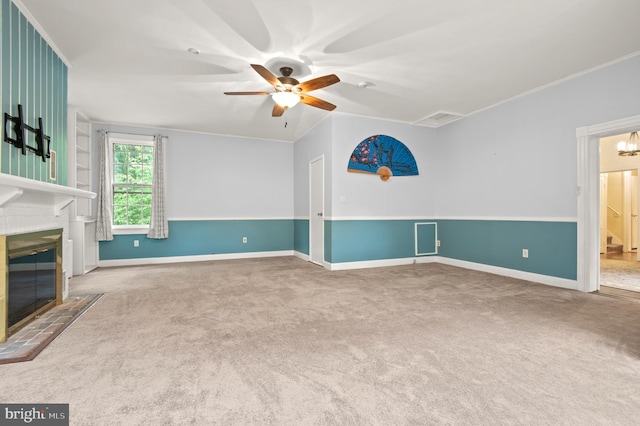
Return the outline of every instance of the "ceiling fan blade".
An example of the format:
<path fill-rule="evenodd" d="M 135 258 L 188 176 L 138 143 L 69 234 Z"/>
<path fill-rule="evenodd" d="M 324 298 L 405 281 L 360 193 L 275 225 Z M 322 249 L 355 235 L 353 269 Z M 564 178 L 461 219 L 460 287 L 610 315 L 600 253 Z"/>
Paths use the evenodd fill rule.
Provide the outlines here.
<path fill-rule="evenodd" d="M 305 94 L 300 94 L 300 102 L 311 106 L 330 111 L 334 110 L 337 106 L 330 103 L 315 97 Z"/>
<path fill-rule="evenodd" d="M 256 64 L 251 64 L 251 67 L 266 80 L 270 84 L 275 87 L 276 86 L 281 84 L 275 75 L 268 70 L 264 66 Z"/>
<path fill-rule="evenodd" d="M 225 95 L 267 95 L 271 94 L 271 92 L 224 92 Z"/>
<path fill-rule="evenodd" d="M 328 75 L 316 78 L 301 83 L 297 86 L 304 92 L 312 91 L 318 89 L 323 88 L 336 83 L 341 80 L 334 74 L 330 74 L 332 75 Z"/>
<path fill-rule="evenodd" d="M 275 102 L 272 112 L 272 117 L 278 117 L 282 116 L 286 109 L 286 108 L 283 107 L 276 103 Z"/>

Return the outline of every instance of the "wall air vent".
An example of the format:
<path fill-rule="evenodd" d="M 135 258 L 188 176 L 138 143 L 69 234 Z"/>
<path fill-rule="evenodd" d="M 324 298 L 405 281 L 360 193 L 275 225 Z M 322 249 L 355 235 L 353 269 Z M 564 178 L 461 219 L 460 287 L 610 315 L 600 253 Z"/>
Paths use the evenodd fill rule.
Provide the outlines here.
<path fill-rule="evenodd" d="M 421 119 L 413 124 L 422 125 L 436 128 L 449 123 L 455 121 L 464 117 L 464 115 L 456 113 L 441 111 L 432 114 Z"/>

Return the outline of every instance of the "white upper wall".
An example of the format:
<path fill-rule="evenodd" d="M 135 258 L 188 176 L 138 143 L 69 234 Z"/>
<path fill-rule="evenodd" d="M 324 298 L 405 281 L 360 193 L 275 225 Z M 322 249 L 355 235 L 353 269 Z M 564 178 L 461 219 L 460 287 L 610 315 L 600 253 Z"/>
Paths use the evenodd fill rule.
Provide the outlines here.
<path fill-rule="evenodd" d="M 325 215 L 330 218 L 435 218 L 462 217 L 558 219 L 575 220 L 577 207 L 576 189 L 577 157 L 576 128 L 623 118 L 640 114 L 640 55 L 510 101 L 437 129 L 336 113 L 331 115 L 294 144 L 235 137 L 161 130 L 167 136 L 168 212 L 170 219 L 308 218 L 309 212 L 309 160 L 325 156 Z M 386 134 L 403 142 L 412 152 L 417 162 L 420 176 L 394 177 L 385 183 L 376 176 L 347 172 L 348 161 L 353 150 L 363 139 L 376 134 Z M 153 134 L 158 130 L 96 124 L 92 129 Z"/>
<path fill-rule="evenodd" d="M 640 114 L 640 55 L 577 77 L 497 106 L 437 129 L 438 152 L 437 207 L 438 217 L 471 217 L 560 218 L 575 220 L 577 213 L 576 183 L 577 179 L 577 152 L 576 131 L 578 127 L 593 125 Z"/>
<path fill-rule="evenodd" d="M 293 218 L 293 143 L 187 132 L 129 127 L 103 124 L 94 124 L 94 130 L 101 129 L 120 133 L 154 134 L 159 133 L 168 136 L 166 152 L 167 198 L 168 202 L 167 215 L 170 220 L 185 219 L 212 219 Z"/>
<path fill-rule="evenodd" d="M 355 217 L 362 218 L 432 218 L 436 211 L 436 187 L 439 180 L 436 171 L 436 150 L 440 141 L 436 140 L 434 129 L 395 122 L 336 114 L 333 118 L 333 177 L 331 217 L 335 219 Z M 376 175 L 347 172 L 348 163 L 353 151 L 360 142 L 369 137 L 378 134 L 394 137 L 408 147 L 416 160 L 419 172 L 419 176 L 402 176 L 392 177 L 387 181 L 383 181 Z"/>

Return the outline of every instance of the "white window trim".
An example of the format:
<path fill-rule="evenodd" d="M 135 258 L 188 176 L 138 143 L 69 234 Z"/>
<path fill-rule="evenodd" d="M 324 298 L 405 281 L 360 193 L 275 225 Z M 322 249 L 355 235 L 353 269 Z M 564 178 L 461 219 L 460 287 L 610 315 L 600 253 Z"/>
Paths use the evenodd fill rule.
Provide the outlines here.
<path fill-rule="evenodd" d="M 109 138 L 109 152 L 112 168 L 110 172 L 110 183 L 113 188 L 114 184 L 114 172 L 113 168 L 115 163 L 114 154 L 114 144 L 129 144 L 154 146 L 153 136 L 139 135 L 115 134 L 111 134 L 112 137 Z M 115 235 L 122 235 L 145 234 L 149 232 L 149 225 L 116 225 L 112 223 L 112 233 Z M 113 207 L 113 199 L 111 202 Z"/>
<path fill-rule="evenodd" d="M 115 235 L 131 235 L 144 234 L 148 233 L 149 229 L 149 225 L 113 225 L 112 233 Z"/>

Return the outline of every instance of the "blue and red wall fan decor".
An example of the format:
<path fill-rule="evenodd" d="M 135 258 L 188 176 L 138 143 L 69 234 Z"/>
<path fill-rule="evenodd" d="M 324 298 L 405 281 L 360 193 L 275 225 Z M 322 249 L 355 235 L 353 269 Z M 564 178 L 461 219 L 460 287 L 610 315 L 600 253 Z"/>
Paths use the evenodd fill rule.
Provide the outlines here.
<path fill-rule="evenodd" d="M 366 173 L 379 175 L 383 181 L 389 180 L 391 176 L 413 176 L 419 174 L 415 159 L 408 147 L 401 142 L 394 138 L 386 135 L 375 135 L 365 139 L 359 143 L 351 155 L 348 165 L 348 172 Z"/>

